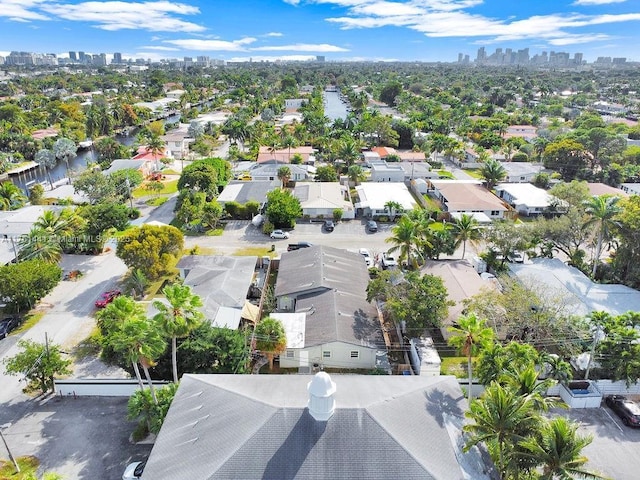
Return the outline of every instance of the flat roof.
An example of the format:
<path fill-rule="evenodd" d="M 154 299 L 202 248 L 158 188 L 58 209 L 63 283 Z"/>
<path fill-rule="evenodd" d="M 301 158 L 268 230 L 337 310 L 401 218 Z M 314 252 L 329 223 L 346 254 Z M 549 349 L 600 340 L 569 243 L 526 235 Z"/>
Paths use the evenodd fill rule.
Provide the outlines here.
<path fill-rule="evenodd" d="M 356 204 L 356 207 L 363 208 L 369 208 L 373 210 L 384 210 L 387 202 L 392 201 L 397 202 L 402 206 L 404 210 L 411 210 L 417 206 L 416 202 L 404 183 L 398 182 L 367 182 L 355 187 L 358 192 L 360 202 Z"/>
<path fill-rule="evenodd" d="M 531 207 L 548 207 L 554 198 L 545 190 L 537 187 L 529 183 L 501 183 L 496 186 L 497 191 L 501 190 L 507 192 L 513 199 L 513 204 L 522 204 Z"/>

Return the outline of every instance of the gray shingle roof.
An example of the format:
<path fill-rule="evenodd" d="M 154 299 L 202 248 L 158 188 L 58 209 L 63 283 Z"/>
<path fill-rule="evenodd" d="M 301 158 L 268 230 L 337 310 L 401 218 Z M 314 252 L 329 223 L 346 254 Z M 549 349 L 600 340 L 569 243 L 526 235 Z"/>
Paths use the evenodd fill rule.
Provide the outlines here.
<path fill-rule="evenodd" d="M 195 480 L 216 479 L 346 479 L 487 480 L 484 463 L 477 450 L 462 454 L 460 431 L 464 418 L 465 401 L 457 381 L 452 377 L 409 377 L 334 375 L 336 411 L 327 422 L 317 422 L 308 414 L 306 386 L 312 377 L 301 375 L 184 375 L 142 476 L 143 480 L 186 479 Z"/>

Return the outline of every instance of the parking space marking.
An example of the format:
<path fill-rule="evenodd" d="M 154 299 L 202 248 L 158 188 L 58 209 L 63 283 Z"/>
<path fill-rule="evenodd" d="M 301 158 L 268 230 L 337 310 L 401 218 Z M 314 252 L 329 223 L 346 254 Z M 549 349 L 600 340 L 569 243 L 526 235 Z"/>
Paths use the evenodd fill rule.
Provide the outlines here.
<path fill-rule="evenodd" d="M 624 433 L 624 431 L 623 429 L 608 411 L 606 408 L 602 407 L 600 407 L 605 413 L 613 422 L 620 431 L 620 432 Z"/>

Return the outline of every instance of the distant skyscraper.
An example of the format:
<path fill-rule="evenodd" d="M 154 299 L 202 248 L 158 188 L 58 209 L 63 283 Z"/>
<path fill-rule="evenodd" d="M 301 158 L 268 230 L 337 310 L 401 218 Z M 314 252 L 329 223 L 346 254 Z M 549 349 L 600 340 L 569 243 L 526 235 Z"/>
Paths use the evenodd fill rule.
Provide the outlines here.
<path fill-rule="evenodd" d="M 122 62 L 122 54 L 118 52 L 115 52 L 113 55 L 113 59 L 112 63 L 119 64 L 123 63 Z"/>
<path fill-rule="evenodd" d="M 69 56 L 70 60 L 74 62 L 78 59 L 75 51 L 69 51 Z"/>
<path fill-rule="evenodd" d="M 485 47 L 482 47 L 478 49 L 477 53 L 476 62 L 479 63 L 483 63 L 486 59 L 486 54 Z"/>
<path fill-rule="evenodd" d="M 83 51 L 79 51 L 78 54 L 78 61 L 81 63 L 86 63 L 87 61 L 87 57 Z"/>
<path fill-rule="evenodd" d="M 325 62 L 325 56 L 316 56 L 316 61 L 319 62 Z"/>

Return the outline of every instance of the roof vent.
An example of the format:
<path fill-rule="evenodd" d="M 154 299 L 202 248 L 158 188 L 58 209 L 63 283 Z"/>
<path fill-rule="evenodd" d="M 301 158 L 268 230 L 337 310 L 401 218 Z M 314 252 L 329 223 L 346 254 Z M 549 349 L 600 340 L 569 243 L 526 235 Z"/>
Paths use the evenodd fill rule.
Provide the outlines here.
<path fill-rule="evenodd" d="M 336 391 L 336 384 L 331 379 L 329 375 L 325 372 L 318 372 L 308 384 L 307 388 L 309 395 L 308 409 L 310 414 L 316 421 L 325 422 L 333 415 L 335 408 L 335 400 L 333 395 Z"/>

